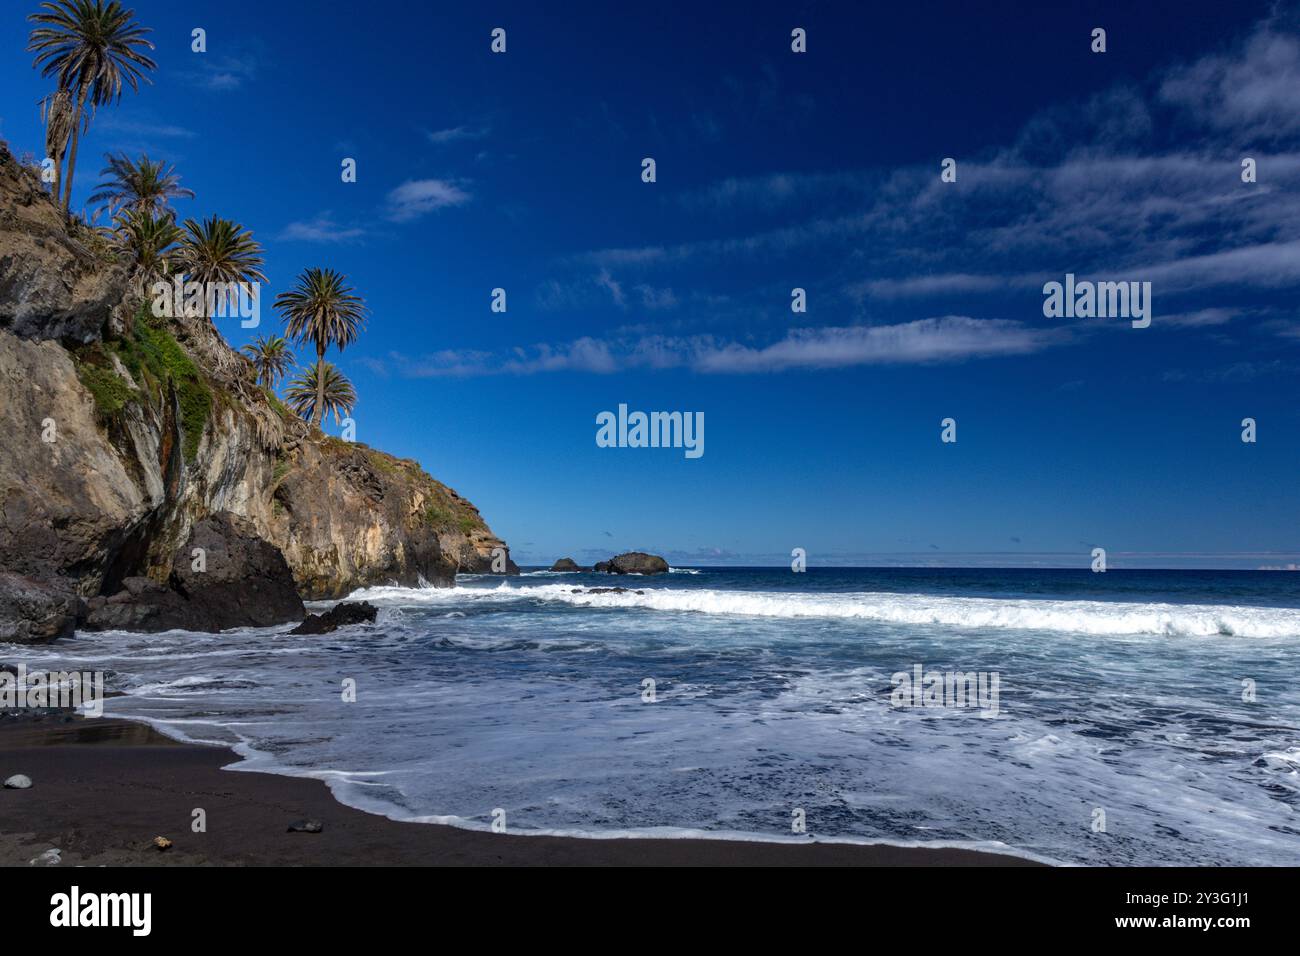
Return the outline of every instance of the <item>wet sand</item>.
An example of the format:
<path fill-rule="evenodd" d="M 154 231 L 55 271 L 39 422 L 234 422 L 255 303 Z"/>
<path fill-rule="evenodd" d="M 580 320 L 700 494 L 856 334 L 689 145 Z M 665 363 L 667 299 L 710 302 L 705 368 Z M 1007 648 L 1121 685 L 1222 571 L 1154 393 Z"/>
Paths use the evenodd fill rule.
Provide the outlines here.
<path fill-rule="evenodd" d="M 20 772 L 35 782 L 28 790 L 0 790 L 0 865 L 24 865 L 52 846 L 61 850 L 61 865 L 263 865 L 402 866 L 413 865 L 632 866 L 696 865 L 711 866 L 1033 866 L 1032 862 L 1011 856 L 963 850 L 811 843 L 801 845 L 698 839 L 589 839 L 484 833 L 439 825 L 399 822 L 343 806 L 320 780 L 222 770 L 240 759 L 228 749 L 177 743 L 141 724 L 107 718 L 87 719 L 57 714 L 0 718 L 0 781 Z M 306 819 L 324 824 L 320 833 L 288 832 L 289 823 Z M 206 813 L 206 832 L 192 832 L 193 810 L 201 808 Z M 152 846 L 158 835 L 173 841 L 165 852 Z"/>

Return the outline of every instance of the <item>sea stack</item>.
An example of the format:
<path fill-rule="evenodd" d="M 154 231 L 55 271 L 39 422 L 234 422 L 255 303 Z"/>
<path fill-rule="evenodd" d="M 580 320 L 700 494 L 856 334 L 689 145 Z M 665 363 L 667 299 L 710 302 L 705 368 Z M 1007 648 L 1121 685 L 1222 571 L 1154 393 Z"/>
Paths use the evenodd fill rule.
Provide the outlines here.
<path fill-rule="evenodd" d="M 629 552 L 614 557 L 607 561 L 597 563 L 592 570 L 600 573 L 652 575 L 666 573 L 670 570 L 668 563 L 662 557 L 642 552 Z"/>

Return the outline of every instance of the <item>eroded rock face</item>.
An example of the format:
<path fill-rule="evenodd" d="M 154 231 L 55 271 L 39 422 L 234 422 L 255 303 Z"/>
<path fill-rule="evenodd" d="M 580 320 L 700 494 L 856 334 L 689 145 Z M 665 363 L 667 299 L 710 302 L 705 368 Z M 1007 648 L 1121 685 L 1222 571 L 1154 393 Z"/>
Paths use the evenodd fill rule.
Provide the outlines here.
<path fill-rule="evenodd" d="M 267 537 L 281 547 L 294 570 L 301 594 L 308 599 L 333 599 L 370 585 L 449 586 L 458 571 L 489 571 L 494 549 L 501 549 L 499 557 L 509 565 L 505 544 L 492 534 L 473 505 L 445 486 L 429 477 L 415 461 L 398 459 L 361 445 L 328 438 L 318 441 L 304 440 L 289 448 L 281 466 L 284 473 L 273 490 L 274 512 Z"/>
<path fill-rule="evenodd" d="M 4 419 L 4 454 L 0 456 L 0 568 L 46 579 L 65 574 L 81 583 L 84 597 L 98 593 L 103 574 L 116 553 L 162 499 L 161 469 L 150 459 L 136 462 L 137 475 L 131 475 L 131 463 L 108 439 L 96 415 L 93 401 L 79 381 L 69 353 L 56 343 L 28 341 L 0 331 L 0 405 Z"/>
<path fill-rule="evenodd" d="M 92 630 L 118 629 L 149 632 L 173 629 L 213 632 L 235 627 L 268 626 L 302 620 L 305 613 L 288 565 L 278 548 L 259 537 L 252 522 L 229 513 L 220 513 L 197 522 L 187 543 L 174 553 L 171 574 L 165 584 L 142 577 L 126 578 L 122 590 L 112 596 L 92 598 L 85 627 Z"/>
<path fill-rule="evenodd" d="M 599 562 L 592 569 L 600 573 L 625 574 L 637 574 L 650 575 L 669 572 L 669 565 L 662 557 L 641 552 L 629 552 L 615 557 L 605 562 Z"/>
<path fill-rule="evenodd" d="M 33 172 L 23 169 L 8 151 L 0 147 L 0 326 L 23 338 L 62 340 L 69 343 L 84 343 L 99 338 L 101 328 L 120 310 L 127 270 L 95 253 L 70 233 L 59 210 L 49 202 Z"/>

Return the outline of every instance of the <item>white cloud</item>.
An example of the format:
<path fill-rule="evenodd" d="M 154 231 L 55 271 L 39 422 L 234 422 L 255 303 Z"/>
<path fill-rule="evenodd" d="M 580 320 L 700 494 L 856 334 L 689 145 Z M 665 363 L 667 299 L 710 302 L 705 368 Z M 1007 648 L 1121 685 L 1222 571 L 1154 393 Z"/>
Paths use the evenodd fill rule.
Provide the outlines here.
<path fill-rule="evenodd" d="M 409 221 L 439 209 L 463 205 L 471 200 L 471 195 L 454 182 L 438 179 L 407 180 L 387 195 L 387 217 L 394 222 Z"/>

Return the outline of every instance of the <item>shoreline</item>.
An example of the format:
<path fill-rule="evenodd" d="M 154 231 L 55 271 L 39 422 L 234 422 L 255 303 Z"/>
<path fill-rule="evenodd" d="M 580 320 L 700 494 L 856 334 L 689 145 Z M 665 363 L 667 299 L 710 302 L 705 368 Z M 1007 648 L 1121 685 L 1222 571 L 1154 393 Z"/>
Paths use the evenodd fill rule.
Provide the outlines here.
<path fill-rule="evenodd" d="M 178 742 L 146 724 L 112 717 L 90 718 L 55 712 L 0 717 L 0 780 L 21 772 L 34 781 L 29 790 L 0 790 L 0 866 L 22 866 L 52 847 L 61 850 L 61 865 L 114 866 L 200 865 L 411 866 L 417 865 L 614 866 L 1041 866 L 1036 861 L 1008 854 L 953 848 L 813 842 L 803 844 L 699 838 L 597 838 L 489 833 L 434 823 L 400 822 L 339 803 L 323 780 L 251 771 L 227 772 L 222 769 L 242 760 L 231 748 Z M 290 823 L 313 819 L 323 824 L 322 833 L 289 832 Z M 196 808 L 206 814 L 206 832 L 191 831 Z M 159 835 L 172 841 L 172 847 L 160 852 L 151 843 Z"/>

